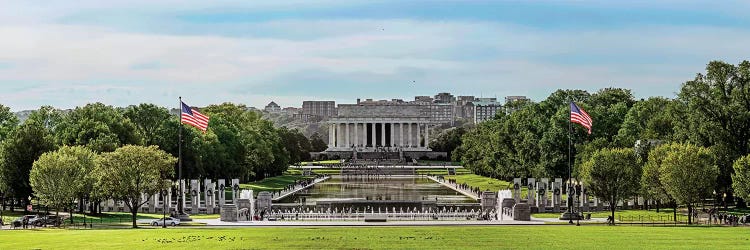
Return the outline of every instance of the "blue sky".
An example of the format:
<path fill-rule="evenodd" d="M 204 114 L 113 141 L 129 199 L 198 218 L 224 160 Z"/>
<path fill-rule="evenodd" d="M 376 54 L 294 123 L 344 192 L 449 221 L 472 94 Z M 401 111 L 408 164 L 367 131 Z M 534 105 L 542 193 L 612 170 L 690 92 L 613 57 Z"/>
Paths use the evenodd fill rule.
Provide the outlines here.
<path fill-rule="evenodd" d="M 593 91 L 607 87 L 631 88 L 637 97 L 660 96 L 673 97 L 682 83 L 702 71 L 709 60 L 719 60 L 736 63 L 750 56 L 750 17 L 745 12 L 750 6 L 747 2 L 721 1 L 721 5 L 706 1 L 510 1 L 346 1 L 331 0 L 309 1 L 200 1 L 194 0 L 54 1 L 3 1 L 0 17 L 0 103 L 16 111 L 50 105 L 60 108 L 70 108 L 96 101 L 119 106 L 148 102 L 172 107 L 180 95 L 190 104 L 200 106 L 228 101 L 261 107 L 273 100 L 283 106 L 301 106 L 302 100 L 335 100 L 341 103 L 353 102 L 357 98 L 391 99 L 450 92 L 459 95 L 494 96 L 525 95 L 539 101 L 558 88 L 578 88 Z"/>

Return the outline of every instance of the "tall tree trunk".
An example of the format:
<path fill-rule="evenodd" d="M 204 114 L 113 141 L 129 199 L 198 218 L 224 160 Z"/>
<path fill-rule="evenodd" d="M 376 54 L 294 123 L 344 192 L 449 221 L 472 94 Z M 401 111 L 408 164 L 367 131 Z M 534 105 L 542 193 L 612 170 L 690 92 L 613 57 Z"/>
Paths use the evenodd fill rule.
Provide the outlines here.
<path fill-rule="evenodd" d="M 693 209 L 691 204 L 688 204 L 688 224 L 691 225 L 692 223 L 692 209 Z"/>
<path fill-rule="evenodd" d="M 15 200 L 14 198 L 9 200 L 11 201 L 10 207 L 10 211 L 13 212 L 15 211 Z"/>
<path fill-rule="evenodd" d="M 676 218 L 677 212 L 676 212 L 677 210 L 677 206 L 678 208 L 676 201 L 672 201 L 673 205 L 673 217 L 675 224 L 677 221 L 677 216 Z"/>
<path fill-rule="evenodd" d="M 137 209 L 131 209 L 132 219 L 132 226 L 133 228 L 137 228 L 136 220 L 137 216 Z"/>
<path fill-rule="evenodd" d="M 658 215 L 660 208 L 660 204 L 661 204 L 660 200 L 656 200 L 656 211 Z"/>

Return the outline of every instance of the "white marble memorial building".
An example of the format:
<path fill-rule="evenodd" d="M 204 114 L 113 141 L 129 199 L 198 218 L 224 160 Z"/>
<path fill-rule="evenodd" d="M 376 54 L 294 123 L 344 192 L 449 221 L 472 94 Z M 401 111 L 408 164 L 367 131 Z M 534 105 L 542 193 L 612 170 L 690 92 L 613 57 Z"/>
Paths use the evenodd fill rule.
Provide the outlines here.
<path fill-rule="evenodd" d="M 437 157 L 441 154 L 425 154 L 431 151 L 428 146 L 430 139 L 430 127 L 436 125 L 430 120 L 429 110 L 425 110 L 425 106 L 412 104 L 339 104 L 338 109 L 338 115 L 328 120 L 329 131 L 329 145 L 326 151 L 330 155 L 335 154 L 344 158 L 355 157 L 352 152 L 426 152 L 419 156 Z M 349 154 L 340 154 L 345 152 Z"/>

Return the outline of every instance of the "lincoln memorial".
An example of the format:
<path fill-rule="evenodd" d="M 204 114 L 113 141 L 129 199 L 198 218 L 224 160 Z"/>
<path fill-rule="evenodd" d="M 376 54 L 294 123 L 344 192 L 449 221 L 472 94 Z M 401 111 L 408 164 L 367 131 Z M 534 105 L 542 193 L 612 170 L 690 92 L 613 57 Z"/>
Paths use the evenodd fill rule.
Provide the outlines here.
<path fill-rule="evenodd" d="M 338 115 L 328 120 L 329 132 L 329 143 L 328 148 L 324 153 L 330 158 L 358 159 L 377 158 L 419 159 L 424 158 L 431 159 L 445 157 L 446 153 L 442 152 L 432 152 L 428 145 L 430 138 L 430 127 L 436 125 L 431 122 L 426 106 L 411 104 L 339 104 L 338 109 Z"/>

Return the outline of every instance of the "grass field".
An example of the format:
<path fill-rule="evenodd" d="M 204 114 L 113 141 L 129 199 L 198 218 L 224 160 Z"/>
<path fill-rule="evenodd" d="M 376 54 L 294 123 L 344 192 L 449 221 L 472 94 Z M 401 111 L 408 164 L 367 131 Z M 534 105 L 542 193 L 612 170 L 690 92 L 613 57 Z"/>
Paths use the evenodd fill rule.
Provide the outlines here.
<path fill-rule="evenodd" d="M 266 178 L 260 181 L 244 184 L 240 184 L 240 189 L 252 189 L 255 194 L 261 191 L 277 191 L 281 190 L 288 185 L 295 183 L 295 181 L 313 177 L 298 175 L 284 175 L 280 176 Z"/>
<path fill-rule="evenodd" d="M 512 184 L 509 182 L 495 179 L 474 174 L 462 174 L 464 175 L 445 176 L 446 179 L 451 179 L 456 180 L 458 184 L 465 183 L 473 187 L 478 187 L 482 190 L 486 190 L 497 191 L 503 189 L 512 189 Z"/>
<path fill-rule="evenodd" d="M 653 227 L 625 226 L 498 226 L 492 227 L 461 226 L 457 227 L 368 227 L 346 228 L 342 227 L 326 228 L 198 228 L 87 230 L 62 230 L 56 229 L 34 230 L 0 230 L 0 249 L 137 249 L 553 249 L 668 249 L 680 248 L 723 249 L 747 249 L 750 239 L 746 228 L 736 227 Z"/>
<path fill-rule="evenodd" d="M 622 221 L 635 221 L 654 222 L 673 221 L 673 209 L 668 208 L 666 209 L 660 209 L 659 214 L 654 210 L 617 210 L 615 213 L 615 219 Z M 559 218 L 560 213 L 539 213 L 531 215 L 537 218 Z M 591 212 L 591 218 L 606 218 L 612 214 L 608 211 L 600 211 L 598 212 Z M 678 209 L 677 218 L 678 216 L 678 221 L 687 221 L 687 216 L 682 214 Z"/>

